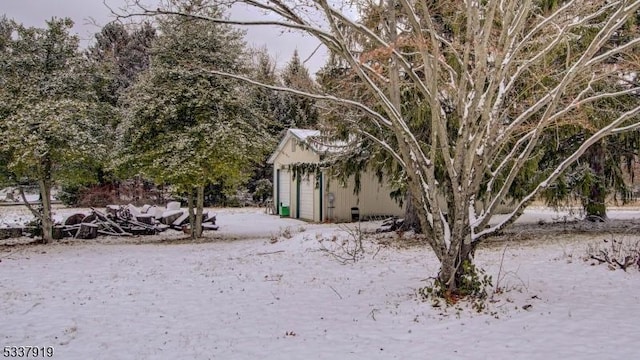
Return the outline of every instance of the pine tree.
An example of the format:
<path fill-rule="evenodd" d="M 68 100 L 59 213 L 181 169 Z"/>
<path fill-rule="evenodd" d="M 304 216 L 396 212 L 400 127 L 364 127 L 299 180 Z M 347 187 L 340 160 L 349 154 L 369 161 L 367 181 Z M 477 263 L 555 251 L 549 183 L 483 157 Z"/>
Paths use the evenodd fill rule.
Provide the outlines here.
<path fill-rule="evenodd" d="M 575 164 L 542 194 L 548 204 L 558 207 L 577 203 L 581 204 L 587 219 L 593 221 L 603 221 L 607 219 L 607 204 L 611 199 L 622 202 L 629 201 L 631 194 L 631 185 L 625 181 L 624 171 L 631 172 L 640 147 L 640 132 L 633 131 L 601 139 L 584 152 Z M 536 178 L 535 173 L 541 173 L 558 159 L 567 156 L 579 146 L 580 141 L 591 136 L 611 120 L 617 109 L 637 105 L 640 101 L 638 94 L 632 92 L 615 98 L 604 98 L 576 110 L 571 120 L 562 122 L 545 132 L 546 140 L 533 157 L 532 166 L 535 161 L 540 171 L 535 171 L 533 166 L 513 186 L 516 198 L 527 193 L 521 190 L 535 186 Z M 637 70 L 640 63 L 632 51 L 621 53 L 602 64 L 600 72 L 606 73 L 606 69 L 615 69 L 616 73 L 608 76 L 592 86 L 597 87 L 597 92 L 623 92 L 637 86 Z M 545 66 L 558 66 L 557 60 L 562 61 L 580 55 L 597 34 L 597 28 L 589 28 L 584 30 L 581 37 L 577 37 L 568 42 L 569 47 L 551 55 Z M 638 19 L 640 11 L 636 11 L 636 18 L 632 17 L 610 38 L 602 51 L 613 48 L 639 36 Z M 567 1 L 547 1 L 542 2 L 542 10 L 548 14 Z M 532 85 L 528 84 L 523 89 L 531 89 Z"/>
<path fill-rule="evenodd" d="M 267 159 L 275 149 L 285 130 L 282 123 L 276 119 L 277 111 L 281 97 L 276 91 L 262 87 L 254 86 L 248 88 L 249 92 L 247 97 L 250 101 L 255 112 L 256 119 L 262 123 L 266 132 L 264 140 L 265 145 L 263 148 L 262 160 L 256 163 L 253 169 L 251 177 L 247 184 L 248 191 L 253 194 L 254 201 L 263 203 L 271 196 L 272 186 L 267 186 L 271 181 L 273 170 L 272 165 L 267 163 Z M 280 81 L 277 74 L 275 61 L 269 55 L 266 48 L 256 49 L 251 51 L 252 57 L 252 64 L 250 73 L 252 77 L 258 79 L 262 83 L 272 85 L 280 85 Z"/>
<path fill-rule="evenodd" d="M 187 196 L 190 210 L 197 206 L 195 215 L 191 217 L 193 238 L 200 236 L 205 186 L 221 182 L 228 187 L 236 186 L 247 178 L 247 171 L 262 153 L 263 124 L 256 118 L 244 87 L 236 81 L 214 75 L 209 70 L 221 69 L 235 73 L 247 73 L 247 62 L 242 33 L 229 27 L 201 20 L 170 16 L 158 18 L 159 35 L 151 50 L 151 65 L 128 90 L 126 95 L 125 120 L 121 129 L 119 166 L 135 176 L 134 171 L 159 183 L 167 183 L 177 187 Z M 222 12 L 205 1 L 192 0 L 178 5 L 178 9 L 193 15 L 219 16 Z"/>
<path fill-rule="evenodd" d="M 100 100 L 113 106 L 117 106 L 121 95 L 136 79 L 138 75 L 149 67 L 150 57 L 149 53 L 152 41 L 156 38 L 156 31 L 149 22 L 145 22 L 132 28 L 119 23 L 107 23 L 95 37 L 95 43 L 88 48 L 88 56 L 94 66 L 95 87 Z"/>
<path fill-rule="evenodd" d="M 319 114 L 314 100 L 302 96 L 298 96 L 286 93 L 279 93 L 280 97 L 277 110 L 277 117 L 284 128 L 293 128 L 314 129 L 318 121 Z M 282 72 L 281 76 L 283 85 L 294 89 L 313 92 L 316 86 L 309 74 L 308 70 L 302 63 L 296 50 Z"/>

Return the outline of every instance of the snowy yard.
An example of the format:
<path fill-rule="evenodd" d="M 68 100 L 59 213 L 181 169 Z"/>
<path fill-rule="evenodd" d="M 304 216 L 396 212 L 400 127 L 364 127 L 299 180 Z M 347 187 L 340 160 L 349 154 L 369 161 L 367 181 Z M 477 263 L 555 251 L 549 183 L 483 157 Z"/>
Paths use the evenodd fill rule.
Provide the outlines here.
<path fill-rule="evenodd" d="M 592 359 L 635 358 L 640 350 L 640 272 L 609 271 L 605 265 L 593 266 L 582 260 L 587 244 L 605 239 L 611 235 L 577 234 L 545 235 L 521 242 L 493 243 L 477 251 L 477 264 L 493 276 L 495 285 L 503 256 L 500 285 L 508 291 L 494 296 L 487 311 L 479 314 L 467 307 L 434 308 L 415 294 L 439 268 L 432 252 L 421 246 L 383 246 L 367 240 L 367 255 L 360 261 L 343 265 L 321 248 L 337 248 L 335 239 L 347 238 L 343 226 L 311 224 L 264 214 L 259 209 L 218 210 L 219 229 L 208 242 L 193 244 L 160 241 L 122 244 L 120 239 L 101 239 L 93 241 L 68 241 L 48 246 L 0 246 L 0 346 L 54 346 L 56 359 Z M 534 209 L 526 213 L 521 223 L 561 220 L 564 216 Z M 639 213 L 621 211 L 615 218 L 632 218 Z M 628 240 L 640 240 L 640 235 L 612 235 Z"/>

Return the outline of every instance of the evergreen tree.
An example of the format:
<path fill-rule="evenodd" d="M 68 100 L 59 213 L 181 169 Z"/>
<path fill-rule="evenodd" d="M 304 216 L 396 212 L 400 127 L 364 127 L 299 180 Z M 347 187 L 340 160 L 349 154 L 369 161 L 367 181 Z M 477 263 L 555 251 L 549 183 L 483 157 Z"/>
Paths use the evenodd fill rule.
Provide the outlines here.
<path fill-rule="evenodd" d="M 630 173 L 633 182 L 633 166 L 637 162 L 640 149 L 640 131 L 633 131 L 602 139 L 589 148 L 573 167 L 557 181 L 555 185 L 543 194 L 551 205 L 560 206 L 567 202 L 577 201 L 581 204 L 587 219 L 593 221 L 603 221 L 607 219 L 607 203 L 611 200 L 623 202 L 631 200 L 632 186 L 625 178 L 624 172 Z M 640 93 L 635 92 L 615 99 L 602 99 L 589 106 L 583 107 L 577 116 L 586 126 L 572 126 L 568 131 L 574 135 L 570 139 L 588 137 L 609 121 L 618 108 L 629 106 L 640 103 Z M 623 53 L 611 59 L 603 66 L 617 69 L 617 73 L 609 78 L 599 91 L 623 91 L 638 87 L 638 69 L 640 69 L 640 58 L 632 51 Z M 636 11 L 636 16 L 629 19 L 609 41 L 606 50 L 640 36 L 640 11 Z M 565 154 L 572 147 L 570 142 L 556 145 Z M 576 42 L 579 44 L 595 35 L 593 30 L 585 32 L 585 37 Z M 553 1 L 550 9 L 557 5 L 557 1 Z M 552 141 L 555 136 L 551 134 Z"/>
<path fill-rule="evenodd" d="M 263 148 L 262 160 L 255 164 L 251 178 L 247 184 L 248 191 L 253 194 L 254 201 L 262 203 L 271 196 L 272 189 L 271 180 L 273 172 L 272 165 L 267 163 L 267 159 L 275 149 L 286 128 L 276 118 L 277 111 L 281 97 L 275 90 L 254 86 L 249 88 L 250 91 L 248 97 L 251 102 L 257 118 L 261 121 L 266 131 L 264 140 L 265 144 Z M 266 48 L 252 50 L 252 65 L 251 76 L 257 79 L 262 83 L 272 85 L 279 85 L 280 83 L 277 75 L 275 62 L 269 55 Z"/>
<path fill-rule="evenodd" d="M 250 96 L 255 108 L 259 115 L 267 125 L 268 132 L 275 137 L 279 135 L 283 129 L 275 120 L 275 113 L 278 106 L 279 97 L 276 91 L 261 87 L 252 87 Z M 270 85 L 279 85 L 279 80 L 276 71 L 276 64 L 267 52 L 266 48 L 252 50 L 252 68 L 251 73 L 254 78 L 258 79 L 262 83 Z"/>
<path fill-rule="evenodd" d="M 585 139 L 591 136 L 612 120 L 620 108 L 638 106 L 640 99 L 637 92 L 624 93 L 638 86 L 637 73 L 640 63 L 633 50 L 620 53 L 601 64 L 597 73 L 609 74 L 599 78 L 597 82 L 593 79 L 591 85 L 595 91 L 605 93 L 619 93 L 616 97 L 604 97 L 573 111 L 571 117 L 558 122 L 543 132 L 544 139 L 530 157 L 528 165 L 515 181 L 509 193 L 516 199 L 520 199 L 534 188 L 547 169 L 576 150 Z M 624 202 L 631 198 L 631 184 L 625 180 L 624 171 L 631 172 L 640 147 L 640 132 L 632 131 L 604 138 L 595 143 L 563 174 L 546 190 L 540 193 L 550 206 L 559 207 L 580 203 L 588 221 L 603 221 L 607 219 L 606 211 L 608 201 L 613 200 Z M 521 82 L 522 96 L 526 96 L 533 91 L 544 93 L 547 89 L 545 82 L 552 79 L 537 76 L 544 73 L 544 67 L 555 68 L 570 59 L 575 59 L 584 52 L 598 32 L 597 26 L 583 29 L 580 37 L 576 37 L 567 42 L 567 46 L 547 56 L 540 69 L 532 73 L 532 80 Z M 601 53 L 639 37 L 638 16 L 640 12 L 636 10 L 636 16 L 628 19 L 604 45 Z M 547 0 L 541 2 L 541 8 L 544 14 L 550 14 L 567 1 Z M 615 69 L 615 73 L 608 73 L 611 69 Z"/>
<path fill-rule="evenodd" d="M 117 107 L 119 98 L 122 94 L 136 79 L 138 75 L 149 67 L 151 44 L 156 37 L 156 31 L 150 22 L 144 22 L 140 25 L 135 26 L 131 29 L 123 24 L 114 22 L 106 24 L 95 36 L 95 43 L 88 50 L 88 56 L 94 65 L 95 86 L 100 100 Z"/>
<path fill-rule="evenodd" d="M 235 73 L 246 73 L 247 63 L 242 33 L 225 25 L 218 25 L 204 20 L 171 16 L 165 16 L 158 19 L 159 35 L 151 50 L 151 66 L 126 93 L 125 120 L 121 129 L 121 147 L 120 168 L 129 170 L 129 177 L 137 173 L 161 183 L 170 183 L 187 195 L 194 238 L 201 235 L 202 212 L 205 186 L 219 182 L 232 187 L 246 180 L 249 167 L 261 157 L 263 144 L 262 123 L 256 119 L 244 87 L 233 80 L 213 75 L 209 70 L 220 69 Z M 200 16 L 221 16 L 221 11 L 207 1 L 191 0 L 176 5 L 177 10 Z"/>
<path fill-rule="evenodd" d="M 27 205 L 42 225 L 44 242 L 52 241 L 51 190 L 54 184 L 61 182 L 83 182 L 93 178 L 93 174 L 87 170 L 104 157 L 104 146 L 96 140 L 103 132 L 98 119 L 104 115 L 96 105 L 95 95 L 90 86 L 87 63 L 78 48 L 78 38 L 69 32 L 73 24 L 70 19 L 53 19 L 47 22 L 46 28 L 28 28 L 2 17 L 0 21 L 1 36 L 0 69 L 0 115 L 2 119 L 0 126 L 0 152 L 6 160 L 6 168 L 13 183 L 34 182 L 38 184 L 42 206 L 39 210 Z"/>
<path fill-rule="evenodd" d="M 312 129 L 316 127 L 319 115 L 313 99 L 288 93 L 280 93 L 280 98 L 277 110 L 277 116 L 284 129 L 291 128 L 295 128 Z M 281 76 L 283 85 L 295 89 L 311 92 L 315 91 L 316 86 L 309 74 L 308 70 L 302 63 L 296 50 L 282 72 Z"/>
<path fill-rule="evenodd" d="M 121 98 L 124 92 L 136 79 L 141 72 L 148 68 L 150 59 L 149 54 L 151 43 L 156 38 L 156 31 L 148 21 L 138 25 L 131 24 L 126 26 L 120 23 L 107 23 L 95 37 L 95 41 L 85 52 L 89 65 L 87 72 L 90 76 L 91 86 L 96 95 L 97 104 L 100 108 L 102 115 L 98 120 L 102 121 L 101 126 L 106 130 L 101 134 L 97 134 L 100 141 L 109 151 L 107 155 L 110 159 L 118 155 L 114 151 L 116 142 L 115 133 L 121 119 L 118 109 L 121 104 Z M 77 205 L 81 200 L 80 195 L 92 186 L 118 186 L 119 182 L 115 175 L 109 167 L 109 160 L 96 164 L 90 171 L 94 172 L 98 183 L 84 183 L 64 184 L 59 194 L 62 201 L 66 204 Z"/>

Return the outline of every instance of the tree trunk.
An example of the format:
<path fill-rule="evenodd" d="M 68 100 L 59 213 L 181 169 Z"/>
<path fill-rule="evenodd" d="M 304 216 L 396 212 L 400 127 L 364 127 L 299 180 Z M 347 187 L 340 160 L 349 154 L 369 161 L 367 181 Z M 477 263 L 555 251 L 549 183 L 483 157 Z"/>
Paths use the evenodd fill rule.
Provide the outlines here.
<path fill-rule="evenodd" d="M 42 217 L 43 243 L 51 243 L 53 240 L 53 222 L 52 218 L 51 209 L 50 193 L 51 187 L 44 181 L 45 185 L 41 185 Z"/>
<path fill-rule="evenodd" d="M 197 209 L 196 210 L 195 223 L 193 228 L 192 228 L 197 237 L 201 237 L 203 229 L 202 227 L 203 219 L 204 192 L 204 186 L 198 186 L 197 188 L 196 205 Z"/>
<path fill-rule="evenodd" d="M 587 196 L 583 203 L 584 210 L 586 215 L 586 219 L 592 221 L 603 221 L 607 220 L 606 207 L 606 203 L 607 190 L 605 184 L 605 153 L 602 140 L 592 146 L 587 152 L 587 156 L 589 160 L 589 164 L 592 175 L 594 178 L 589 187 Z"/>
<path fill-rule="evenodd" d="M 189 220 L 190 238 L 194 241 L 197 237 L 195 230 L 195 223 L 194 206 L 194 202 L 193 189 L 189 189 L 187 194 L 188 206 Z"/>
<path fill-rule="evenodd" d="M 36 219 L 40 221 L 42 229 L 42 241 L 45 243 L 51 243 L 53 240 L 53 224 L 51 208 L 51 200 L 50 202 L 52 185 L 51 176 L 51 162 L 49 158 L 45 156 L 37 166 L 38 182 L 41 204 L 36 210 L 28 201 L 23 188 L 19 186 L 20 193 L 25 206 L 29 209 Z"/>
<path fill-rule="evenodd" d="M 420 223 L 419 216 L 416 210 L 413 198 L 408 191 L 405 200 L 405 210 L 404 221 L 402 225 L 401 230 L 405 231 L 409 231 L 413 230 L 417 233 L 422 233 L 422 228 Z"/>
<path fill-rule="evenodd" d="M 458 251 L 453 253 L 449 252 L 445 258 L 441 260 L 441 267 L 438 275 L 438 279 L 441 285 L 441 289 L 445 292 L 442 294 L 445 298 L 453 295 L 462 296 L 478 296 L 483 289 L 479 288 L 469 288 L 467 278 L 478 275 L 476 270 L 472 265 L 474 247 L 470 243 L 459 240 L 461 244 Z M 452 244 L 457 241 L 452 239 Z"/>
<path fill-rule="evenodd" d="M 42 233 L 42 241 L 45 243 L 51 243 L 53 240 L 53 224 L 51 208 L 51 190 L 52 186 L 51 177 L 51 161 L 46 157 L 42 159 L 40 171 L 40 178 L 38 181 L 41 200 L 41 218 L 43 235 Z"/>
<path fill-rule="evenodd" d="M 12 238 L 17 238 L 22 236 L 23 232 L 23 228 L 14 227 L 10 227 L 8 228 L 0 228 L 0 240 Z"/>

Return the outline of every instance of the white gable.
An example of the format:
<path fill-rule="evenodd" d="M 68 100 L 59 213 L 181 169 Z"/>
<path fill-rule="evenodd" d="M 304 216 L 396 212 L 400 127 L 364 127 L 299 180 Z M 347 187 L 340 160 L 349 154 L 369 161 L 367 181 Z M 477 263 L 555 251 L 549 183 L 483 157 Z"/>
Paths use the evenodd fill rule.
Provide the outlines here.
<path fill-rule="evenodd" d="M 281 141 L 278 146 L 274 152 L 266 162 L 270 164 L 273 164 L 278 156 L 284 152 L 285 152 L 289 149 L 286 149 L 287 145 L 292 139 L 298 142 L 308 144 L 307 139 L 314 136 L 319 136 L 320 132 L 318 130 L 296 129 L 288 129 L 287 133 Z M 315 152 L 315 149 L 309 145 L 309 148 Z"/>
<path fill-rule="evenodd" d="M 360 145 L 351 136 L 349 141 L 338 141 L 324 142 L 319 138 L 321 134 L 319 130 L 297 129 L 288 129 L 286 134 L 279 144 L 277 148 L 267 161 L 268 164 L 273 164 L 278 156 L 288 151 L 287 147 L 289 142 L 293 139 L 298 143 L 303 143 L 311 151 L 319 155 L 331 153 L 340 153 L 351 147 Z"/>

